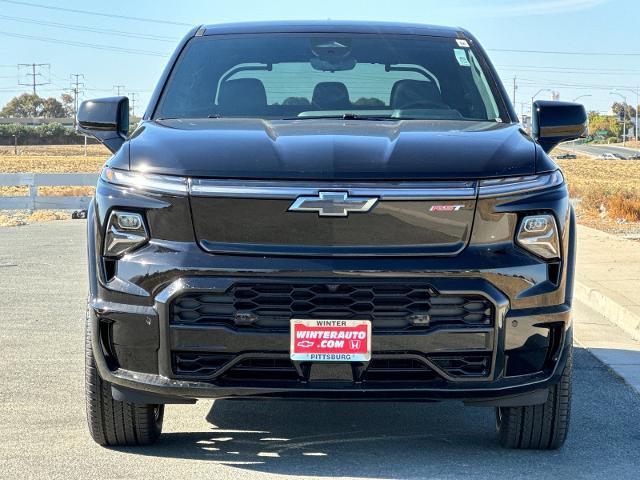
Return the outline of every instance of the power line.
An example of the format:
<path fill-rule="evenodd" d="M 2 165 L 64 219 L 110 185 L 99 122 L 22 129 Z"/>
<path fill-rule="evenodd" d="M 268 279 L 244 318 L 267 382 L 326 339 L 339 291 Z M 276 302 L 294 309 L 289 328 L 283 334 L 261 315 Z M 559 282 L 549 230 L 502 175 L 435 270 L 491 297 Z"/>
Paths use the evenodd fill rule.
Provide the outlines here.
<path fill-rule="evenodd" d="M 521 68 L 526 69 L 541 69 L 559 71 L 567 71 L 576 72 L 591 71 L 613 73 L 611 74 L 623 72 L 640 73 L 640 70 L 636 69 L 603 68 L 589 67 L 564 67 L 544 65 L 537 64 L 525 65 L 503 65 L 495 64 L 496 68 L 512 68 L 517 69 Z"/>
<path fill-rule="evenodd" d="M 520 78 L 520 81 L 531 84 L 535 85 L 540 84 L 549 84 L 549 85 L 579 88 L 587 88 L 608 90 L 617 89 L 630 89 L 635 90 L 636 86 L 625 85 L 595 84 L 575 83 L 558 81 L 554 79 L 542 79 Z"/>
<path fill-rule="evenodd" d="M 175 43 L 178 39 L 176 38 L 158 35 L 138 33 L 87 26 L 72 25 L 63 23 L 46 21 L 39 20 L 21 17 L 16 17 L 4 15 L 0 15 L 0 19 L 3 19 L 18 22 L 49 26 L 77 31 L 103 34 L 108 35 L 114 35 L 120 37 L 126 37 Z"/>
<path fill-rule="evenodd" d="M 25 6 L 66 12 L 80 14 L 128 20 L 150 23 L 155 23 L 182 26 L 193 26 L 193 24 L 189 23 L 147 18 L 105 13 L 85 10 L 76 9 L 40 4 L 29 2 L 10 0 L 0 0 L 0 2 Z"/>
<path fill-rule="evenodd" d="M 115 85 L 114 84 L 113 89 L 116 90 L 117 96 L 120 96 L 121 94 L 121 90 L 124 90 L 125 86 L 126 85 Z"/>
<path fill-rule="evenodd" d="M 168 55 L 164 53 L 142 50 L 125 48 L 113 46 L 94 44 L 62 40 L 50 37 L 44 37 L 0 31 L 0 35 L 39 41 L 78 47 L 89 48 L 97 50 L 110 51 L 120 53 L 143 55 L 162 57 L 167 57 Z"/>
<path fill-rule="evenodd" d="M 43 76 L 37 69 L 39 70 L 44 67 L 50 70 L 50 64 L 46 63 L 37 64 L 35 63 L 28 64 L 25 63 L 17 65 L 18 69 L 18 85 L 31 86 L 32 88 L 33 95 L 36 95 L 36 87 L 39 86 L 50 84 L 50 80 L 46 81 L 38 82 L 36 79 Z M 31 73 L 24 74 L 31 77 L 31 81 L 28 83 L 21 83 L 19 79 L 20 79 L 20 67 L 31 67 Z"/>
<path fill-rule="evenodd" d="M 627 76 L 636 77 L 640 76 L 640 73 L 628 73 L 618 72 L 620 73 L 612 72 L 601 72 L 579 71 L 564 71 L 541 69 L 533 69 L 513 68 L 509 68 L 499 67 L 498 70 L 500 71 L 520 73 L 520 72 L 535 73 L 548 73 L 562 75 L 574 75 L 576 74 L 588 76 Z"/>
<path fill-rule="evenodd" d="M 488 49 L 486 50 L 497 52 L 522 53 L 542 54 L 565 55 L 597 56 L 639 56 L 640 58 L 640 53 L 612 52 L 589 52 L 567 51 L 557 51 L 535 50 L 513 49 L 497 49 Z"/>

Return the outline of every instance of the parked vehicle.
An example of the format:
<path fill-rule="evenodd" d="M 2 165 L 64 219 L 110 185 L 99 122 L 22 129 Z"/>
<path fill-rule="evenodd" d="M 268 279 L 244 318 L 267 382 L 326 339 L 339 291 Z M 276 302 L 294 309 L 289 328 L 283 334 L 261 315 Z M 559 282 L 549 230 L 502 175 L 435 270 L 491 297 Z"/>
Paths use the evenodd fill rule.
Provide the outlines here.
<path fill-rule="evenodd" d="M 614 154 L 609 152 L 606 152 L 602 154 L 597 158 L 604 160 L 619 160 L 624 159 L 624 157 L 618 154 Z"/>
<path fill-rule="evenodd" d="M 572 349 L 571 309 L 575 250 L 575 221 L 562 173 L 547 153 L 560 142 L 584 136 L 587 118 L 581 104 L 535 101 L 531 137 L 523 131 L 497 74 L 476 39 L 462 29 L 386 23 L 324 22 L 235 24 L 197 27 L 181 41 L 154 91 L 143 119 L 128 139 L 128 99 L 117 97 L 85 101 L 77 114 L 78 130 L 101 140 L 114 154 L 105 164 L 88 215 L 89 294 L 86 333 L 86 393 L 89 430 L 100 445 L 152 444 L 161 434 L 165 404 L 194 402 L 203 398 L 295 398 L 367 400 L 460 400 L 469 405 L 495 407 L 501 444 L 515 448 L 554 449 L 565 442 L 570 414 Z"/>
<path fill-rule="evenodd" d="M 640 153 L 636 153 L 634 154 L 630 155 L 626 158 L 629 160 L 640 160 Z"/>
<path fill-rule="evenodd" d="M 568 153 L 564 153 L 556 156 L 556 159 L 562 160 L 563 159 L 575 159 L 578 157 L 574 154 Z"/>

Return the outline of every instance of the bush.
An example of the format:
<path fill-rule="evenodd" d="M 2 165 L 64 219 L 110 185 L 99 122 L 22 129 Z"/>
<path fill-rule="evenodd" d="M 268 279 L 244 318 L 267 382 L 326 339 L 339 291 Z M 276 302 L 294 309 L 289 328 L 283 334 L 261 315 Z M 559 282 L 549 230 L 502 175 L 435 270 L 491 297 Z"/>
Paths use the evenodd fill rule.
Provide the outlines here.
<path fill-rule="evenodd" d="M 79 144 L 84 143 L 84 138 L 76 133 L 73 128 L 66 127 L 59 123 L 49 123 L 36 126 L 25 125 L 21 124 L 0 124 L 0 145 L 14 145 L 14 136 L 18 136 L 18 145 L 42 145 L 65 144 Z"/>
<path fill-rule="evenodd" d="M 630 222 L 640 222 L 640 195 L 636 192 L 628 189 L 612 188 L 607 188 L 600 185 L 594 185 L 581 188 L 574 187 L 569 189 L 571 196 L 580 198 L 579 211 L 592 215 L 600 215 L 605 216 L 613 220 L 622 220 Z"/>
<path fill-rule="evenodd" d="M 633 192 L 627 191 L 621 191 L 611 196 L 605 200 L 605 206 L 608 215 L 612 218 L 624 220 L 631 222 L 640 222 L 640 197 Z"/>

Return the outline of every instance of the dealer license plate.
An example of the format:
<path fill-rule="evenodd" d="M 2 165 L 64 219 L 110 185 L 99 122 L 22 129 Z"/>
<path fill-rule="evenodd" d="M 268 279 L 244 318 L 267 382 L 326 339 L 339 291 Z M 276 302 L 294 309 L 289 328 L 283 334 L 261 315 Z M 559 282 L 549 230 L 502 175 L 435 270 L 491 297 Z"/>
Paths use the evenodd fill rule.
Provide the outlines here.
<path fill-rule="evenodd" d="M 290 359 L 298 361 L 331 362 L 352 362 L 369 361 L 371 357 L 371 322 L 367 320 L 323 320 L 291 319 Z"/>

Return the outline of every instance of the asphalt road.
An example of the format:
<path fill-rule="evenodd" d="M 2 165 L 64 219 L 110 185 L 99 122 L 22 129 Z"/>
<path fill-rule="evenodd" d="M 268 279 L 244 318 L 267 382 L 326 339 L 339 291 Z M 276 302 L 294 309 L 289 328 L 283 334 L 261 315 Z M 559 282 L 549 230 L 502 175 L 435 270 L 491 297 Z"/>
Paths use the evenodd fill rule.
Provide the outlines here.
<path fill-rule="evenodd" d="M 585 350 L 576 350 L 573 413 L 570 436 L 563 450 L 552 452 L 514 451 L 500 449 L 494 431 L 493 412 L 488 409 L 465 407 L 457 403 L 428 404 L 406 403 L 354 403 L 222 401 L 167 407 L 164 434 L 159 444 L 145 449 L 104 449 L 92 443 L 85 426 L 83 388 L 83 318 L 86 290 L 83 221 L 70 221 L 0 229 L 0 478 L 79 478 L 104 479 L 193 478 L 223 479 L 266 478 L 376 478 L 503 479 L 526 478 L 547 479 L 610 478 L 618 480 L 637 478 L 640 459 L 640 397 Z M 578 308 L 575 318 L 586 319 Z"/>
<path fill-rule="evenodd" d="M 625 158 L 631 155 L 640 154 L 640 150 L 618 146 L 604 145 L 574 145 L 569 143 L 561 146 L 560 149 L 571 153 L 583 154 L 594 157 L 597 157 L 605 153 L 611 153 L 616 155 L 620 155 Z"/>

